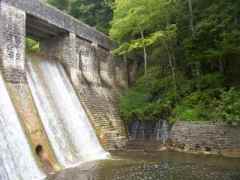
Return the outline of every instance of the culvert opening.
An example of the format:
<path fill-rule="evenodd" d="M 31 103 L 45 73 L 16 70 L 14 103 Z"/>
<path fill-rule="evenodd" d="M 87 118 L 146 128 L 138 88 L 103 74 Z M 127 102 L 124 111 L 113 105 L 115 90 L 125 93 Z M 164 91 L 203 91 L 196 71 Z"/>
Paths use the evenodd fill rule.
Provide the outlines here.
<path fill-rule="evenodd" d="M 54 169 L 49 159 L 47 154 L 44 150 L 43 146 L 41 145 L 37 145 L 35 149 L 35 152 L 40 160 L 43 166 L 43 170 L 48 174 L 50 174 L 54 172 Z"/>
<path fill-rule="evenodd" d="M 42 155 L 44 151 L 43 152 L 43 148 L 42 145 L 37 145 L 35 149 L 35 151 L 38 157 L 41 158 Z"/>

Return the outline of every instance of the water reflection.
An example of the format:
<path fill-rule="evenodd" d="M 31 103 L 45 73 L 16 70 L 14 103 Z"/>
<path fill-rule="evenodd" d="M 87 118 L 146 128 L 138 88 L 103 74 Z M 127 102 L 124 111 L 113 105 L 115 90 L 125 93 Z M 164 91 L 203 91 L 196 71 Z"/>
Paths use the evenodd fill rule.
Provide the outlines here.
<path fill-rule="evenodd" d="M 217 179 L 222 180 L 222 179 L 227 180 L 240 179 L 240 175 L 239 171 L 235 170 L 229 171 L 222 171 L 214 169 L 211 167 L 200 167 L 193 164 L 187 164 L 189 163 L 181 164 L 166 162 L 162 162 L 158 164 L 147 164 L 119 169 L 120 170 L 115 170 L 112 180 L 181 180 L 179 179 L 186 180 L 215 180 L 213 179 L 219 180 Z"/>
<path fill-rule="evenodd" d="M 97 162 L 91 162 L 89 163 L 85 163 L 79 166 L 79 167 L 67 169 L 59 173 L 52 175 L 47 178 L 47 180 L 97 180 L 100 178 L 98 172 L 98 168 L 100 164 Z"/>
<path fill-rule="evenodd" d="M 240 159 L 231 159 L 219 157 L 205 156 L 200 156 L 184 154 L 172 152 L 163 152 L 160 154 L 141 154 L 133 153 L 121 154 L 115 157 L 115 160 L 100 161 L 96 162 L 91 162 L 86 164 L 82 164 L 80 167 L 66 170 L 60 173 L 49 178 L 48 180 L 240 180 Z"/>

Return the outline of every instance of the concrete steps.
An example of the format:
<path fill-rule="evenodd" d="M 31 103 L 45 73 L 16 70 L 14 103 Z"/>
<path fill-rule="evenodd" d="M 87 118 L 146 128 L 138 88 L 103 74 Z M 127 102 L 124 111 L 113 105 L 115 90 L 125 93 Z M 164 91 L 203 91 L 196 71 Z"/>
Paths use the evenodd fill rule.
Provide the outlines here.
<path fill-rule="evenodd" d="M 105 94 L 100 94 L 94 89 L 86 85 L 81 85 L 81 88 L 78 89 L 78 94 L 80 98 L 81 103 L 83 104 L 88 113 L 91 117 L 91 120 L 94 125 L 96 130 L 100 132 L 99 136 L 105 149 L 110 150 L 118 149 L 124 147 L 127 140 L 124 127 L 118 110 L 117 109 L 117 101 L 112 99 L 116 98 L 115 97 L 112 93 L 106 94 L 106 92 L 103 93 Z"/>

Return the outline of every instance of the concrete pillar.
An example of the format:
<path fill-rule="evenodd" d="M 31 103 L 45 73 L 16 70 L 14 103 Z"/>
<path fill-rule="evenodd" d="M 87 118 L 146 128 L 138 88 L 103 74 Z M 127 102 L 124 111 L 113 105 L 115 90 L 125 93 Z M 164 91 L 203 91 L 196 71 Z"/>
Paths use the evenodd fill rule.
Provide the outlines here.
<path fill-rule="evenodd" d="M 71 67 L 78 68 L 77 54 L 76 51 L 76 35 L 73 33 L 67 33 L 60 36 L 47 39 L 41 41 L 41 48 L 44 53 L 47 54 L 48 58 L 51 60 L 55 60 L 60 62 L 68 67 Z"/>
<path fill-rule="evenodd" d="M 114 80 L 114 62 L 112 57 L 109 51 L 107 51 L 101 48 L 98 49 L 97 57 L 100 61 L 100 73 L 101 77 L 105 84 L 109 86 L 110 87 L 115 87 Z"/>
<path fill-rule="evenodd" d="M 25 48 L 26 16 L 25 12 L 8 5 L 0 1 L 0 66 L 4 76 L 5 80 L 16 83 L 20 82 L 25 80 Z"/>
<path fill-rule="evenodd" d="M 96 86 L 98 86 L 100 85 L 99 68 L 99 63 L 96 58 L 96 56 L 97 44 L 83 43 L 79 46 L 78 50 L 79 66 L 79 68 L 82 73 L 82 74 L 89 84 Z"/>
<path fill-rule="evenodd" d="M 128 60 L 127 66 L 128 70 L 128 80 L 129 86 L 130 86 L 135 83 L 137 79 L 137 74 L 139 66 L 138 68 L 138 62 L 134 60 Z"/>
<path fill-rule="evenodd" d="M 76 43 L 76 35 L 73 33 L 69 33 L 69 35 L 63 39 L 62 44 L 63 50 L 62 63 L 69 67 L 75 68 L 79 68 L 78 67 L 79 64 L 77 60 Z"/>
<path fill-rule="evenodd" d="M 128 73 L 127 60 L 125 59 L 123 59 L 119 57 L 120 58 L 116 58 L 114 59 L 115 65 L 115 82 L 117 86 L 118 87 L 122 89 L 126 89 L 128 86 Z"/>

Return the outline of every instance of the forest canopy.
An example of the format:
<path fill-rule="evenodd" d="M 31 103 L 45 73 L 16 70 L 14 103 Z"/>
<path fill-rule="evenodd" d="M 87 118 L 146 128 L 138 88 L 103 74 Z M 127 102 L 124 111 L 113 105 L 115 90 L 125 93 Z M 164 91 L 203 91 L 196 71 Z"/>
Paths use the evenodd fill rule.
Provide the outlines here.
<path fill-rule="evenodd" d="M 107 34 L 110 27 L 110 22 L 112 18 L 112 11 L 111 7 L 112 3 L 112 0 L 47 0 L 48 3 L 67 13 L 80 20 L 91 26 L 92 26 L 101 31 Z"/>

